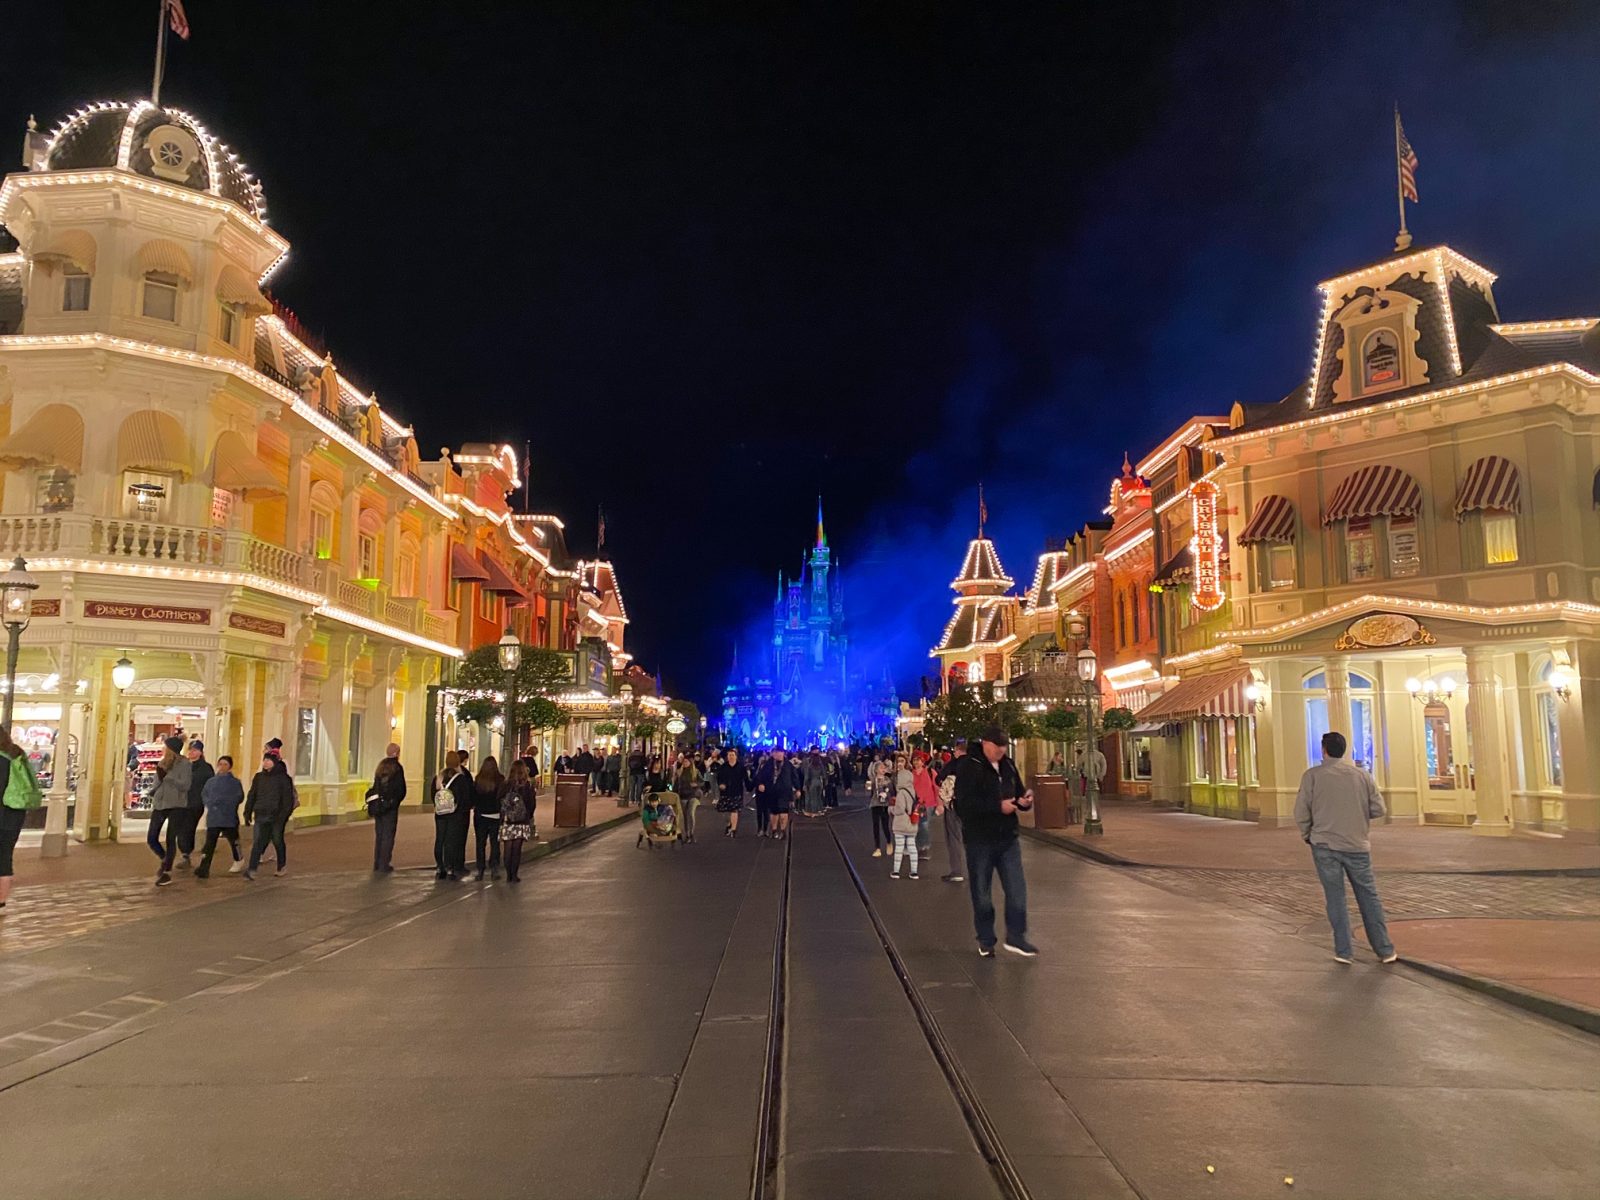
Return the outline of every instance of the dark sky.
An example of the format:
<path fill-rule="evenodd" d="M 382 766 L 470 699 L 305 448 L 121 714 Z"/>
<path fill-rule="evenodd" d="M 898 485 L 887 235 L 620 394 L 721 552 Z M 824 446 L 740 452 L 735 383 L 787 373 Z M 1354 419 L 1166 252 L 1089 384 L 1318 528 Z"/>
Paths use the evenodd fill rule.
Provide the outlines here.
<path fill-rule="evenodd" d="M 1096 516 L 1125 448 L 1137 458 L 1190 414 L 1281 397 L 1309 370 L 1317 283 L 1389 250 L 1396 225 L 1390 106 L 1397 98 L 1421 162 L 1418 244 L 1446 241 L 1502 275 L 1496 293 L 1507 320 L 1600 312 L 1600 40 L 1593 8 L 1580 3 L 1198 4 L 791 5 L 290 3 L 252 6 L 187 0 L 193 39 L 172 49 L 164 99 L 201 116 L 263 179 L 272 222 L 295 246 L 272 288 L 330 343 L 343 370 L 416 426 L 424 454 L 472 440 L 533 438 L 533 504 L 566 514 L 574 551 L 592 551 L 594 510 L 603 502 L 640 660 L 703 704 L 721 684 L 732 639 L 770 603 L 776 569 L 798 567 L 820 490 L 846 574 L 855 646 L 913 684 L 948 612 L 948 584 L 972 530 L 980 477 L 1005 565 L 1024 582 L 1042 542 Z M 31 7 L 0 81 L 0 137 L 20 137 L 30 111 L 48 128 L 82 101 L 147 94 L 156 2 L 78 0 Z"/>

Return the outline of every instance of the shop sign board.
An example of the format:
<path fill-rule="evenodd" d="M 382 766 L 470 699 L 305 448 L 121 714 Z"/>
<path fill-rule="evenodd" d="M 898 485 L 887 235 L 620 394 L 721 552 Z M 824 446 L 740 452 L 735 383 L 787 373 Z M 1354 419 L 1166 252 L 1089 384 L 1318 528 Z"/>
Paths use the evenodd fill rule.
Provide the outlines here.
<path fill-rule="evenodd" d="M 1359 619 L 1351 623 L 1335 643 L 1335 649 L 1380 648 L 1435 644 L 1435 637 L 1414 618 L 1403 614 L 1389 613 L 1377 613 Z"/>
<path fill-rule="evenodd" d="M 1220 560 L 1220 538 L 1217 526 L 1217 486 L 1203 479 L 1191 487 L 1193 534 L 1192 548 L 1193 574 L 1192 602 L 1199 609 L 1209 611 L 1218 608 L 1225 598 L 1221 585 Z"/>
<path fill-rule="evenodd" d="M 668 720 L 665 727 L 668 734 L 673 736 L 677 736 L 683 734 L 687 728 L 685 721 L 679 716 L 675 716 Z"/>
<path fill-rule="evenodd" d="M 31 601 L 30 617 L 36 618 L 47 617 L 60 617 L 62 609 L 62 602 L 60 598 L 36 598 Z"/>
<path fill-rule="evenodd" d="M 286 623 L 239 612 L 231 612 L 228 618 L 229 628 L 280 639 L 286 637 L 287 631 Z"/>
<path fill-rule="evenodd" d="M 210 624 L 212 613 L 211 609 L 157 604 L 86 600 L 83 605 L 83 615 L 88 618 L 176 624 L 197 626 Z"/>

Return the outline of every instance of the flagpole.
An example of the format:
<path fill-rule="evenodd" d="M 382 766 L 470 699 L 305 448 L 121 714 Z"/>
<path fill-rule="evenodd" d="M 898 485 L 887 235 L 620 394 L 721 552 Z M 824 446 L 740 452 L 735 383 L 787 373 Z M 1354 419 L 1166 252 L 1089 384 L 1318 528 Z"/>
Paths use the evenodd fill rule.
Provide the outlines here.
<path fill-rule="evenodd" d="M 1397 182 L 1397 199 L 1399 211 L 1399 233 L 1396 240 L 1396 251 L 1408 249 L 1412 239 L 1407 229 L 1406 220 L 1403 172 L 1403 165 L 1401 161 L 1401 120 L 1396 101 L 1394 108 L 1394 139 Z"/>
<path fill-rule="evenodd" d="M 531 483 L 531 440 L 525 442 L 525 453 L 523 469 L 524 497 L 524 514 L 531 513 L 530 491 Z"/>
<path fill-rule="evenodd" d="M 151 94 L 151 101 L 154 106 L 159 107 L 161 86 L 164 72 L 164 62 L 167 20 L 167 0 L 158 0 L 158 38 Z"/>

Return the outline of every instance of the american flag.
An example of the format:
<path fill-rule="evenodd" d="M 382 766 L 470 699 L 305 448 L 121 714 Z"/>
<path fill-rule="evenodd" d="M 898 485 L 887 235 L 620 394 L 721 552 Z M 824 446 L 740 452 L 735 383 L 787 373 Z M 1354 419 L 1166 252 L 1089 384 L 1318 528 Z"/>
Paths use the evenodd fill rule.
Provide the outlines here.
<path fill-rule="evenodd" d="M 984 499 L 982 486 L 980 483 L 979 490 L 979 506 L 980 532 L 986 524 L 988 519 L 988 511 Z"/>
<path fill-rule="evenodd" d="M 171 31 L 183 40 L 188 40 L 190 36 L 190 28 L 182 0 L 165 0 L 166 13 Z"/>
<path fill-rule="evenodd" d="M 603 549 L 605 545 L 606 533 L 606 524 L 603 509 L 603 507 L 598 510 L 598 526 L 597 551 Z"/>
<path fill-rule="evenodd" d="M 1398 167 L 1402 196 L 1414 203 L 1419 202 L 1416 180 L 1418 159 L 1404 132 L 1397 111 L 1396 118 Z"/>

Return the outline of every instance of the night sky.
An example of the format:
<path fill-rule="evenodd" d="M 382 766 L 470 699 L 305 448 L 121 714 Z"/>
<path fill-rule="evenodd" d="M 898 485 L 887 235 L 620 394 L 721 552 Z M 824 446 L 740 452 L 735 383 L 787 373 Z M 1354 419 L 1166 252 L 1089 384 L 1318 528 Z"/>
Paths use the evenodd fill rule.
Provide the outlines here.
<path fill-rule="evenodd" d="M 1391 248 L 1396 222 L 1391 106 L 1398 99 L 1420 162 L 1417 244 L 1445 241 L 1499 273 L 1502 315 L 1512 321 L 1600 312 L 1599 31 L 1590 4 L 1538 4 L 798 5 L 288 3 L 250 6 L 186 0 L 194 38 L 172 48 L 163 99 L 198 114 L 263 180 L 272 222 L 295 246 L 271 288 L 330 343 L 342 371 L 416 426 L 425 457 L 469 441 L 533 439 L 533 506 L 564 513 L 574 552 L 593 552 L 595 510 L 603 503 L 640 662 L 704 705 L 721 688 L 733 639 L 767 618 L 777 569 L 797 570 L 820 490 L 844 572 L 855 646 L 912 690 L 948 613 L 949 583 L 974 528 L 980 477 L 1003 562 L 1025 584 L 1043 542 L 1097 516 L 1126 449 L 1136 459 L 1188 416 L 1281 397 L 1310 369 L 1317 281 L 1372 261 Z M 29 112 L 48 130 L 81 102 L 148 94 L 156 0 L 35 4 L 13 22 L 0 89 L 0 163 L 14 169 Z"/>

